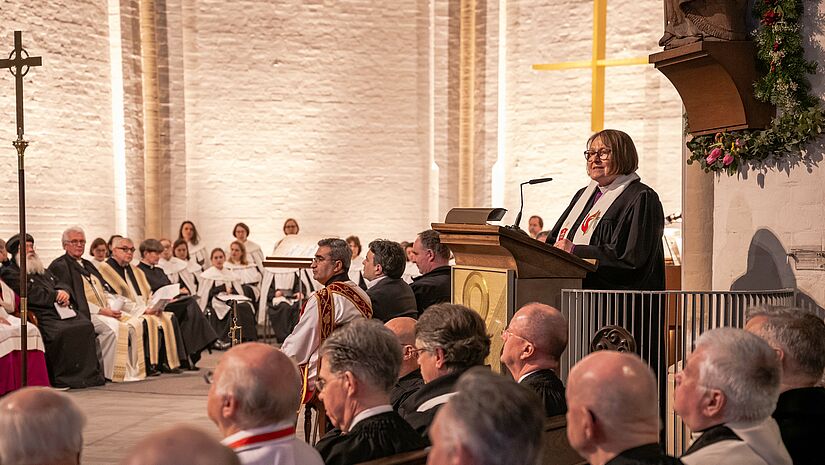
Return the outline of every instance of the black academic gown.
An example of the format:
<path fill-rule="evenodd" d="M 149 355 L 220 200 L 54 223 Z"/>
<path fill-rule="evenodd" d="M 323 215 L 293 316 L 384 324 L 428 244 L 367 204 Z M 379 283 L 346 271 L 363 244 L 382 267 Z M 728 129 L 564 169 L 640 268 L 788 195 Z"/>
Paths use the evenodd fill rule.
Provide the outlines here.
<path fill-rule="evenodd" d="M 202 311 L 197 301 L 191 295 L 187 296 L 180 296 L 176 301 L 168 303 L 164 310 L 173 313 L 179 324 L 182 338 L 191 364 L 195 364 L 200 358 L 200 353 L 216 340 L 217 336 Z M 172 284 L 163 270 L 159 267 L 146 264 L 142 262 L 137 265 L 144 273 L 153 293 L 164 286 Z"/>
<path fill-rule="evenodd" d="M 225 283 L 215 281 L 209 292 L 207 306 L 208 320 L 218 339 L 224 342 L 231 342 L 229 331 L 233 321 L 233 310 L 231 309 L 226 313 L 223 319 L 219 319 L 217 314 L 213 309 L 213 299 L 222 292 L 226 292 L 226 287 Z M 241 329 L 241 342 L 257 341 L 257 325 L 254 308 L 250 302 L 238 302 L 237 307 L 237 322 Z M 231 301 L 226 303 L 232 308 Z"/>
<path fill-rule="evenodd" d="M 446 394 L 451 393 L 455 391 L 455 385 L 459 377 L 463 374 L 464 370 L 453 372 L 433 380 L 423 385 L 417 392 L 412 395 L 404 402 L 400 406 L 398 412 L 422 437 L 429 445 L 429 440 L 427 434 L 430 426 L 437 412 L 443 404 L 436 405 L 422 411 L 418 411 L 419 407 L 426 402 L 436 397 Z"/>
<path fill-rule="evenodd" d="M 408 317 L 417 318 L 418 314 L 416 298 L 409 284 L 399 278 L 384 277 L 366 290 L 372 304 L 373 314 L 373 319 L 377 319 L 385 323 L 390 320 L 397 317 Z"/>
<path fill-rule="evenodd" d="M 612 459 L 605 463 L 605 465 L 683 465 L 679 459 L 666 455 L 658 444 L 653 443 L 640 446 L 624 451 Z"/>
<path fill-rule="evenodd" d="M 542 401 L 546 417 L 550 417 L 565 414 L 567 410 L 565 395 L 565 387 L 562 382 L 551 369 L 543 369 L 532 373 L 522 380 L 520 384 L 531 389 L 538 394 Z"/>
<path fill-rule="evenodd" d="M 407 399 L 418 391 L 424 384 L 421 371 L 417 369 L 400 378 L 390 393 L 390 401 L 395 411 L 398 411 L 400 407 Z"/>
<path fill-rule="evenodd" d="M 449 266 L 443 266 L 434 269 L 427 273 L 413 278 L 413 282 L 410 286 L 413 291 L 415 296 L 418 313 L 420 315 L 430 306 L 434 304 L 447 302 L 451 302 L 451 272 Z"/>
<path fill-rule="evenodd" d="M 69 319 L 61 319 L 54 306 L 58 290 L 63 290 L 71 295 L 70 287 L 59 282 L 50 271 L 45 270 L 44 274 L 29 274 L 28 287 L 28 308 L 38 318 L 38 324 L 45 346 L 45 353 L 50 381 L 53 387 L 82 388 L 103 385 L 105 381 L 101 363 L 97 356 L 94 326 L 89 319 L 79 314 Z M 0 268 L 0 277 L 18 296 L 20 288 L 19 283 L 20 269 L 15 262 L 11 261 Z"/>
<path fill-rule="evenodd" d="M 655 191 L 638 180 L 628 185 L 598 222 L 588 245 L 576 245 L 572 253 L 581 258 L 598 260 L 597 270 L 587 274 L 582 284 L 583 289 L 617 290 L 664 290 L 665 283 L 663 238 L 664 220 L 662 205 Z M 547 243 L 554 244 L 566 218 L 585 189 L 578 191 L 548 236 Z M 566 237 L 572 240 L 578 227 L 589 212 L 594 200 L 597 189 Z"/>
<path fill-rule="evenodd" d="M 776 408 L 772 416 L 778 423 L 783 441 L 795 465 L 811 465 L 823 463 L 825 455 L 822 444 L 818 441 L 825 439 L 825 387 L 811 387 L 794 389 L 781 393 L 778 399 Z"/>
<path fill-rule="evenodd" d="M 273 334 L 278 343 L 282 343 L 290 335 L 300 319 L 301 301 L 297 300 L 291 304 L 283 301 L 273 305 L 272 302 L 278 289 L 274 278 L 268 290 L 262 290 L 262 299 L 265 292 L 267 301 L 266 309 L 270 326 L 273 330 Z M 300 273 L 296 273 L 293 285 L 291 289 L 283 289 L 281 290 L 285 297 L 290 298 L 299 292 L 307 295 L 306 288 L 303 284 L 300 278 Z"/>
<path fill-rule="evenodd" d="M 422 449 L 426 446 L 419 434 L 394 411 L 375 415 L 360 421 L 346 434 L 342 434 L 341 430 L 335 428 L 328 432 L 315 446 L 324 461 L 325 465 L 343 465 L 356 464 L 401 453 Z"/>

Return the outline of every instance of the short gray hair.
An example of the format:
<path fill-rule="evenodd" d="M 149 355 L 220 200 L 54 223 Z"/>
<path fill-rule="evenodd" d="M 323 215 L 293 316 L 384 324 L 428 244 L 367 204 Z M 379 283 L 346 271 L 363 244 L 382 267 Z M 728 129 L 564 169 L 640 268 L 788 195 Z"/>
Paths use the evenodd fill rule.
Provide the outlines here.
<path fill-rule="evenodd" d="M 542 457 L 542 435 L 544 419 L 539 398 L 532 392 L 506 377 L 497 375 L 482 367 L 477 367 L 469 370 L 460 377 L 456 385 L 456 393 L 438 413 L 448 424 L 448 428 L 439 429 L 447 436 L 445 443 L 454 445 L 459 444 L 473 455 L 474 463 L 480 465 L 494 465 L 508 463 L 537 465 Z"/>
<path fill-rule="evenodd" d="M 63 231 L 61 241 L 63 245 L 67 244 L 69 241 L 68 237 L 70 233 L 79 233 L 85 236 L 85 232 L 81 226 L 77 225 L 74 225 L 69 227 Z"/>
<path fill-rule="evenodd" d="M 765 322 L 756 333 L 771 344 L 778 346 L 797 367 L 802 374 L 819 380 L 825 370 L 825 321 L 807 310 L 793 307 L 764 305 L 747 309 L 747 320 L 759 317 L 765 317 Z"/>
<path fill-rule="evenodd" d="M 287 420 L 293 419 L 300 405 L 302 386 L 302 382 L 298 368 L 292 359 L 283 355 L 289 362 L 291 369 L 280 374 L 281 381 L 277 386 L 267 382 L 271 377 L 259 376 L 259 369 L 265 370 L 271 367 L 257 367 L 245 362 L 239 356 L 231 356 L 223 358 L 221 375 L 215 382 L 215 392 L 219 395 L 231 395 L 238 403 L 238 424 L 247 429 Z M 279 349 L 271 348 L 273 353 Z"/>
<path fill-rule="evenodd" d="M 740 329 L 724 327 L 710 330 L 702 334 L 696 342 L 696 350 L 702 348 L 705 352 L 705 357 L 699 368 L 700 384 L 712 389 L 718 389 L 724 392 L 727 403 L 727 407 L 724 414 L 725 422 L 763 420 L 771 415 L 774 410 L 779 395 L 780 383 L 780 367 L 777 355 L 771 347 L 760 337 Z"/>
<path fill-rule="evenodd" d="M 27 387 L 13 393 L 0 400 L 0 464 L 33 465 L 44 463 L 51 463 L 79 456 L 83 443 L 82 432 L 86 422 L 85 416 L 76 404 L 65 394 L 45 387 Z"/>
<path fill-rule="evenodd" d="M 445 366 L 450 371 L 455 371 L 483 364 L 484 359 L 489 355 L 491 342 L 490 336 L 486 334 L 486 327 L 479 314 L 466 306 L 455 304 L 442 303 L 430 306 L 421 316 L 416 325 L 416 339 L 421 341 L 425 348 L 432 350 L 439 348 L 443 349 L 445 358 Z"/>
<path fill-rule="evenodd" d="M 385 275 L 393 279 L 397 279 L 402 276 L 406 265 L 406 255 L 403 249 L 399 243 L 392 241 L 380 239 L 376 239 L 369 244 L 368 248 L 374 254 L 373 262 L 377 265 L 381 265 Z"/>
<path fill-rule="evenodd" d="M 351 256 L 352 254 L 346 241 L 336 238 L 327 238 L 319 241 L 317 245 L 320 247 L 330 247 L 330 256 L 333 261 L 338 260 L 342 261 L 343 272 L 348 272 L 351 264 Z"/>
<path fill-rule="evenodd" d="M 142 256 L 149 252 L 163 252 L 164 248 L 159 240 L 150 238 L 145 240 L 140 243 L 139 250 Z"/>
<path fill-rule="evenodd" d="M 334 373 L 349 371 L 357 378 L 368 385 L 389 393 L 397 381 L 402 360 L 402 351 L 397 337 L 379 321 L 359 318 L 334 331 L 324 342 L 320 351 L 320 356 L 326 358 L 330 371 Z"/>

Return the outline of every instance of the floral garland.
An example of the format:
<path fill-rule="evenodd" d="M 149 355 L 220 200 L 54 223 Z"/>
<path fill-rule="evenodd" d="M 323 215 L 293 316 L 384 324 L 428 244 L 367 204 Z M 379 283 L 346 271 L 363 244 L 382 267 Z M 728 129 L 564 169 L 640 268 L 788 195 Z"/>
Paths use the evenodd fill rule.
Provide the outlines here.
<path fill-rule="evenodd" d="M 757 48 L 757 65 L 765 76 L 754 82 L 755 96 L 758 100 L 775 105 L 780 113 L 767 129 L 734 131 L 695 137 L 686 144 L 692 153 L 686 163 L 698 162 L 705 171 L 726 172 L 729 176 L 737 173 L 740 167 L 749 165 L 760 166 L 785 160 L 792 154 L 803 154 L 805 144 L 820 134 L 825 126 L 825 116 L 819 105 L 819 99 L 811 95 L 807 75 L 815 73 L 818 64 L 805 60 L 799 22 L 803 12 L 803 0 L 758 0 L 754 5 L 754 15 L 761 21 L 755 37 Z"/>

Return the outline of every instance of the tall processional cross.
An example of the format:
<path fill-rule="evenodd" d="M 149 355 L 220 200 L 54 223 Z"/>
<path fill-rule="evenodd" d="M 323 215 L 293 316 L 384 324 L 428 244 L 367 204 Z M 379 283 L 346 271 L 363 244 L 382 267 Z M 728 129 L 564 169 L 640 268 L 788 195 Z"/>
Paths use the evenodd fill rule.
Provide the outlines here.
<path fill-rule="evenodd" d="M 591 68 L 591 131 L 596 132 L 604 129 L 605 85 L 605 68 L 611 66 L 620 66 L 643 65 L 648 64 L 648 57 L 617 59 L 609 60 L 605 58 L 606 38 L 607 0 L 594 0 L 593 40 L 592 49 L 592 56 L 590 60 L 584 60 L 545 64 L 532 64 L 532 69 L 539 71 Z"/>
<path fill-rule="evenodd" d="M 19 208 L 19 232 L 20 256 L 25 258 L 27 251 L 25 212 L 25 186 L 24 153 L 28 143 L 24 138 L 23 78 L 31 68 L 42 65 L 42 57 L 31 57 L 22 45 L 22 31 L 14 31 L 14 48 L 7 59 L 0 59 L 0 69 L 8 68 L 15 78 L 17 139 L 12 142 L 18 154 Z M 22 386 L 27 386 L 27 351 L 28 333 L 27 320 L 28 316 L 27 305 L 27 281 L 26 258 L 19 259 L 20 275 L 20 314 L 21 324 L 20 328 L 21 352 L 21 380 Z"/>

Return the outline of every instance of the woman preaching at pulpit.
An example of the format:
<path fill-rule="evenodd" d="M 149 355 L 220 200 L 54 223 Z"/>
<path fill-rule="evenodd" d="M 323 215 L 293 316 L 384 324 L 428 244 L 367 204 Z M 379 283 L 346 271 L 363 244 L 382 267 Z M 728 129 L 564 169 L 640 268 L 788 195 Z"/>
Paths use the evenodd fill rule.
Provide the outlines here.
<path fill-rule="evenodd" d="M 662 205 L 656 192 L 642 182 L 636 172 L 638 168 L 638 155 L 632 139 L 622 131 L 607 129 L 593 134 L 587 142 L 587 148 L 584 152 L 587 172 L 592 182 L 577 192 L 547 238 L 548 243 L 584 259 L 598 260 L 596 271 L 587 274 L 581 286 L 586 289 L 625 290 L 664 290 L 665 284 L 663 241 L 664 217 Z"/>

